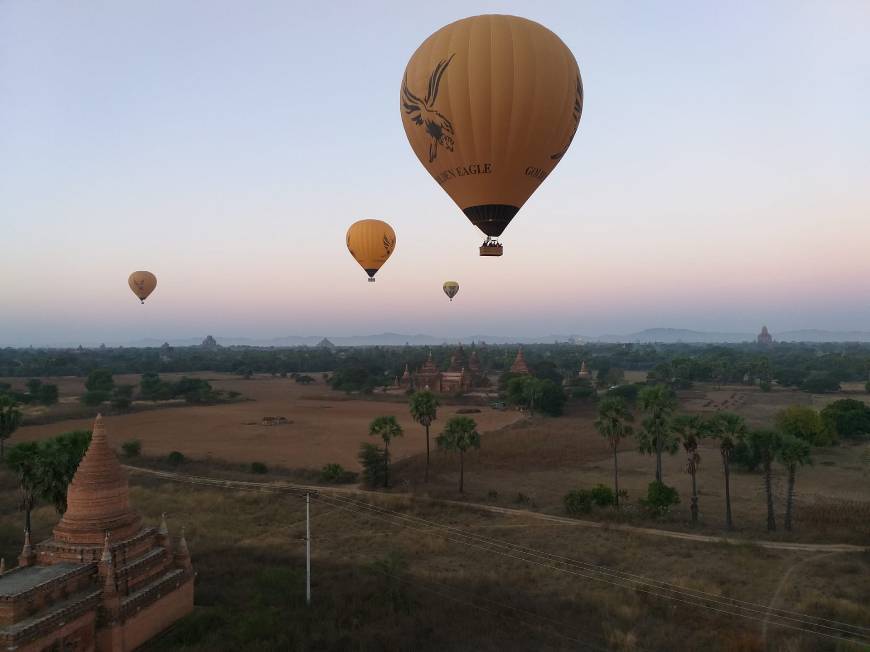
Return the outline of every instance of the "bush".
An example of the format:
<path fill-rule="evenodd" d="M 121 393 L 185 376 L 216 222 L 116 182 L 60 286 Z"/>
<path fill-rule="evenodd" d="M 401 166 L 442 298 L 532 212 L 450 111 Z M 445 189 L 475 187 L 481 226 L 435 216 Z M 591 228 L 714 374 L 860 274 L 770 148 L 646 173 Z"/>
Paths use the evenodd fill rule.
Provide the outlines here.
<path fill-rule="evenodd" d="M 250 466 L 250 472 L 256 474 L 264 474 L 268 473 L 268 468 L 264 463 L 260 462 L 252 462 Z"/>
<path fill-rule="evenodd" d="M 840 390 L 840 381 L 833 374 L 819 371 L 815 371 L 810 373 L 805 380 L 801 383 L 800 388 L 804 391 L 811 393 L 826 393 L 835 392 Z"/>
<path fill-rule="evenodd" d="M 671 508 L 680 502 L 679 495 L 676 489 L 658 481 L 653 481 L 648 486 L 647 498 L 641 500 L 641 504 L 655 516 L 663 516 L 669 512 Z"/>
<path fill-rule="evenodd" d="M 97 406 L 109 400 L 111 394 L 107 391 L 97 390 L 87 390 L 82 396 L 80 400 L 84 404 L 92 407 Z"/>
<path fill-rule="evenodd" d="M 122 443 L 122 447 L 123 455 L 128 458 L 135 458 L 140 456 L 142 447 L 141 440 L 136 439 L 132 440 L 129 440 Z"/>
<path fill-rule="evenodd" d="M 114 387 L 111 398 L 112 406 L 118 409 L 124 410 L 129 408 L 132 402 L 133 386 L 129 385 L 119 385 Z"/>
<path fill-rule="evenodd" d="M 366 485 L 372 488 L 382 486 L 385 480 L 384 475 L 384 450 L 374 444 L 365 441 L 361 446 L 358 458 L 363 469 L 363 477 Z"/>
<path fill-rule="evenodd" d="M 572 399 L 589 399 L 595 397 L 597 393 L 595 389 L 589 384 L 579 385 L 570 388 L 570 394 Z"/>
<path fill-rule="evenodd" d="M 39 402 L 46 406 L 58 403 L 59 398 L 59 394 L 57 385 L 51 384 L 43 384 L 40 389 Z"/>
<path fill-rule="evenodd" d="M 633 404 L 637 401 L 640 389 L 645 384 L 629 384 L 617 386 L 608 391 L 608 396 L 615 396 L 623 399 L 626 403 Z"/>
<path fill-rule="evenodd" d="M 568 514 L 573 516 L 590 513 L 593 507 L 609 507 L 615 505 L 615 495 L 611 488 L 600 484 L 589 490 L 580 489 L 571 491 L 563 497 L 563 503 Z"/>
<path fill-rule="evenodd" d="M 186 461 L 186 457 L 182 453 L 178 451 L 172 451 L 167 458 L 168 463 L 173 466 L 178 466 L 182 464 Z"/>
<path fill-rule="evenodd" d="M 770 381 L 766 380 L 762 380 L 759 384 L 759 386 L 762 392 L 770 392 L 772 389 L 772 384 Z"/>
<path fill-rule="evenodd" d="M 761 460 L 757 450 L 744 441 L 740 441 L 735 447 L 731 457 L 731 464 L 746 471 L 753 472 L 757 470 L 761 463 Z"/>
<path fill-rule="evenodd" d="M 112 376 L 112 372 L 108 369 L 100 368 L 90 372 L 87 378 L 85 385 L 86 389 L 90 391 L 97 391 L 110 392 L 115 384 Z"/>
<path fill-rule="evenodd" d="M 326 464 L 321 470 L 320 475 L 320 481 L 328 483 L 348 483 L 353 482 L 357 479 L 357 474 L 351 471 L 345 470 L 339 463 Z"/>
<path fill-rule="evenodd" d="M 833 444 L 836 438 L 835 430 L 828 428 L 819 413 L 814 409 L 808 406 L 792 405 L 778 412 L 775 417 L 775 424 L 777 429 L 784 434 L 793 436 L 803 440 L 814 446 L 829 446 Z"/>
<path fill-rule="evenodd" d="M 844 439 L 859 439 L 870 434 L 870 408 L 862 401 L 851 399 L 842 399 L 834 401 L 821 410 L 821 418 L 827 428 L 831 430 Z"/>

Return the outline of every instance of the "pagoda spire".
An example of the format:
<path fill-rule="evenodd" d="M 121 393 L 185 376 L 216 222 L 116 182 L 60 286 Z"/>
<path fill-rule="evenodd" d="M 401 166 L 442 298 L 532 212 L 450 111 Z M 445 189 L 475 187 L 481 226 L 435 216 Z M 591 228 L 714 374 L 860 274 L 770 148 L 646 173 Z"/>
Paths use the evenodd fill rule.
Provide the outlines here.
<path fill-rule="evenodd" d="M 122 541 L 132 536 L 142 528 L 141 516 L 131 509 L 129 502 L 129 488 L 126 474 L 109 444 L 102 416 L 98 415 L 95 420 L 90 444 L 67 490 L 67 510 L 54 530 L 54 538 L 65 543 L 83 545 L 100 545 L 105 531 L 112 531 L 115 541 Z"/>
<path fill-rule="evenodd" d="M 518 349 L 517 355 L 510 369 L 511 373 L 522 375 L 531 375 L 524 357 L 522 346 L 521 345 Z"/>
<path fill-rule="evenodd" d="M 185 529 L 182 527 L 180 536 L 175 554 L 175 561 L 181 566 L 189 570 L 192 568 L 188 546 L 185 535 Z"/>
<path fill-rule="evenodd" d="M 30 566 L 34 564 L 36 560 L 36 555 L 33 549 L 31 541 L 31 535 L 29 529 L 24 532 L 25 534 L 24 541 L 21 554 L 19 556 L 19 566 Z"/>

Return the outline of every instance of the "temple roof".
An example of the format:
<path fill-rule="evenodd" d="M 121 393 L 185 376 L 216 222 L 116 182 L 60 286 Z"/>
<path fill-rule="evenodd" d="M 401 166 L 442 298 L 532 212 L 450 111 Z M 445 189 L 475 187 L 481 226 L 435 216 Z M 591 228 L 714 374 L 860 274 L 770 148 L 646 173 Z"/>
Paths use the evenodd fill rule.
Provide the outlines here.
<path fill-rule="evenodd" d="M 104 541 L 106 532 L 110 532 L 113 541 L 120 541 L 135 535 L 142 527 L 141 517 L 131 509 L 129 502 L 129 490 L 127 477 L 109 443 L 101 415 L 95 420 L 91 442 L 68 488 L 67 497 L 68 509 L 54 530 L 54 539 L 70 544 L 101 545 Z"/>
<path fill-rule="evenodd" d="M 527 375 L 530 375 L 530 372 L 526 363 L 523 352 L 522 348 L 521 346 L 518 350 L 517 356 L 510 369 L 511 373 Z"/>

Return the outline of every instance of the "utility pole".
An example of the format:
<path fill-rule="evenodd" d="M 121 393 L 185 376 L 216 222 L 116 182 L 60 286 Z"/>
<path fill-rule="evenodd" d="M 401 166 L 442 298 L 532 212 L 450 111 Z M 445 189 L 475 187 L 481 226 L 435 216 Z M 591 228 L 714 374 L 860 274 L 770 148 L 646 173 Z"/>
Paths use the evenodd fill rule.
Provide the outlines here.
<path fill-rule="evenodd" d="M 310 606 L 311 600 L 311 577 L 310 554 L 311 535 L 310 534 L 310 494 L 306 492 L 306 604 Z"/>

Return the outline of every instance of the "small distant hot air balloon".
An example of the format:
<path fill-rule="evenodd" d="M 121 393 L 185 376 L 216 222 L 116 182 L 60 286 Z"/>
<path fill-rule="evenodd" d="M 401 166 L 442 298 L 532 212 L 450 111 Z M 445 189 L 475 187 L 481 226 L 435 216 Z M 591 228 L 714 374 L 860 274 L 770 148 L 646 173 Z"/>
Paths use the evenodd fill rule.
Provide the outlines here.
<path fill-rule="evenodd" d="M 347 232 L 346 239 L 347 249 L 369 276 L 369 282 L 375 282 L 374 276 L 393 253 L 396 243 L 396 234 L 390 225 L 380 220 L 371 219 L 359 220 L 351 225 Z"/>
<path fill-rule="evenodd" d="M 553 32 L 533 21 L 508 15 L 483 15 L 461 19 L 438 30 L 421 44 L 407 64 L 400 91 L 400 111 L 406 135 L 420 162 L 467 216 L 487 237 L 479 253 L 483 256 L 500 256 L 503 248 L 494 238 L 499 237 L 520 209 L 563 157 L 575 136 L 583 108 L 583 87 L 579 68 L 571 51 Z"/>
<path fill-rule="evenodd" d="M 453 296 L 454 297 L 458 294 L 460 287 L 458 282 L 452 281 L 446 281 L 443 285 L 443 290 L 452 303 Z"/>
<path fill-rule="evenodd" d="M 128 285 L 133 292 L 140 300 L 144 304 L 145 299 L 153 292 L 157 284 L 157 279 L 153 273 L 146 271 L 136 271 L 131 274 L 128 279 Z"/>

